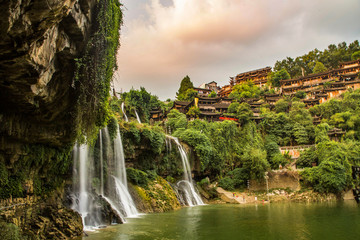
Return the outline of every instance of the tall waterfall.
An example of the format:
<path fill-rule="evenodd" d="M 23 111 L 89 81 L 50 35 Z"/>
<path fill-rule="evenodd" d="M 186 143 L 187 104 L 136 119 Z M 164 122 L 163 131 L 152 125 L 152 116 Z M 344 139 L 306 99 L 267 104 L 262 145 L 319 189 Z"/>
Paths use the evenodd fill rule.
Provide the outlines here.
<path fill-rule="evenodd" d="M 83 224 L 85 230 L 91 229 L 100 225 L 101 225 L 101 219 L 100 215 L 101 206 L 95 203 L 94 198 L 95 198 L 94 194 L 91 190 L 91 183 L 90 183 L 92 168 L 92 159 L 89 153 L 89 149 L 87 145 L 80 145 L 76 144 L 74 148 L 73 155 L 74 159 L 73 180 L 73 203 L 72 208 L 81 214 Z"/>
<path fill-rule="evenodd" d="M 103 208 L 103 203 L 104 199 L 109 203 L 123 223 L 126 217 L 133 217 L 139 215 L 136 207 L 127 187 L 127 180 L 124 155 L 120 132 L 118 126 L 116 138 L 112 142 L 107 128 L 100 130 L 99 135 L 98 147 L 99 147 L 97 162 L 94 161 L 94 158 L 89 146 L 76 144 L 73 153 L 74 162 L 73 167 L 73 187 L 72 200 L 73 198 L 72 208 L 81 214 L 84 230 L 90 230 L 105 224 L 101 216 Z M 102 199 L 99 195 L 103 197 Z"/>
<path fill-rule="evenodd" d="M 103 146 L 102 133 L 102 129 L 100 129 L 99 134 L 99 145 L 100 165 L 100 195 L 104 196 L 104 170 L 103 153 Z"/>
<path fill-rule="evenodd" d="M 114 149 L 114 158 L 108 162 L 109 173 L 108 174 L 108 193 L 106 196 L 106 198 L 113 208 L 124 217 L 133 217 L 139 215 L 134 202 L 128 190 L 127 184 L 127 180 L 124 155 L 122 141 L 119 128 L 118 127 L 116 137 L 114 140 L 113 151 Z"/>
<path fill-rule="evenodd" d="M 177 146 L 181 157 L 184 173 L 183 180 L 177 182 L 177 186 L 180 193 L 181 191 L 180 197 L 182 197 L 182 201 L 187 205 L 192 206 L 200 205 L 204 205 L 204 204 L 200 196 L 196 190 L 191 176 L 191 170 L 188 158 L 186 153 L 183 147 L 177 138 L 171 136 L 167 136 L 167 138 L 169 138 L 173 140 Z"/>
<path fill-rule="evenodd" d="M 125 110 L 124 101 L 121 105 L 121 108 L 126 122 L 128 122 L 128 118 L 125 112 Z"/>
<path fill-rule="evenodd" d="M 135 113 L 138 123 L 142 124 L 141 123 L 141 121 L 139 116 L 135 108 L 134 112 L 135 110 Z"/>

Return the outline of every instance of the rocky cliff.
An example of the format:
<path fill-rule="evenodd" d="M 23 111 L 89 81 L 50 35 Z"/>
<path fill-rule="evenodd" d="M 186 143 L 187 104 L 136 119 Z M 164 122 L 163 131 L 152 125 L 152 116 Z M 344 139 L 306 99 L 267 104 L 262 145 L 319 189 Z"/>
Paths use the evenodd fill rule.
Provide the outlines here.
<path fill-rule="evenodd" d="M 96 117 L 86 118 L 88 127 L 104 125 L 106 118 L 106 105 L 109 89 L 109 84 L 115 64 L 114 58 L 118 44 L 118 37 L 121 20 L 120 3 L 116 0 L 0 0 L 0 163 L 0 204 L 0 220 L 11 222 L 40 238 L 49 238 L 49 232 L 62 232 L 51 237 L 60 239 L 81 234 L 81 219 L 78 214 L 71 213 L 71 210 L 64 208 L 63 197 L 65 179 L 69 179 L 71 160 L 70 156 L 73 143 L 83 130 L 85 113 Z M 80 224 L 73 224 L 74 228 L 68 228 L 64 225 L 54 223 L 55 219 L 60 219 L 63 213 L 64 219 Z M 35 216 L 34 222 L 43 220 L 47 223 L 42 227 L 30 221 Z M 16 214 L 17 206 L 29 215 Z M 40 215 L 46 209 L 48 216 Z M 85 110 L 89 105 L 93 108 Z"/>

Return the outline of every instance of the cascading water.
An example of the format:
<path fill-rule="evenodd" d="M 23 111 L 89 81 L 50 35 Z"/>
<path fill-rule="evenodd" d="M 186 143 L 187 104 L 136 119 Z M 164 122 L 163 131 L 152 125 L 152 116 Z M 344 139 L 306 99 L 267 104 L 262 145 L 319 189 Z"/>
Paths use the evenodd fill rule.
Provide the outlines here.
<path fill-rule="evenodd" d="M 125 164 L 125 160 L 123 150 L 122 142 L 120 132 L 118 127 L 116 137 L 114 140 L 114 159 L 109 159 L 108 164 L 109 170 L 110 168 L 108 183 L 108 194 L 105 198 L 119 214 L 123 217 L 134 217 L 138 215 L 138 211 L 130 194 L 127 187 L 127 180 Z"/>
<path fill-rule="evenodd" d="M 179 181 L 177 184 L 178 190 L 183 193 L 179 195 L 182 197 L 182 201 L 187 205 L 192 206 L 200 205 L 204 205 L 204 204 L 200 196 L 195 189 L 191 175 L 191 170 L 188 158 L 186 153 L 183 147 L 177 138 L 170 136 L 166 137 L 174 141 L 178 148 L 181 157 L 184 173 L 184 180 Z"/>
<path fill-rule="evenodd" d="M 102 133 L 102 129 L 100 129 L 99 134 L 99 144 L 100 164 L 100 195 L 104 196 L 104 175 L 103 177 L 104 171 L 103 154 L 103 150 Z"/>
<path fill-rule="evenodd" d="M 126 122 L 128 122 L 128 118 L 125 112 L 125 110 L 124 101 L 121 105 L 121 108 Z"/>
<path fill-rule="evenodd" d="M 138 123 L 142 124 L 141 123 L 141 121 L 139 116 L 135 108 L 134 112 L 135 110 L 135 113 Z"/>
<path fill-rule="evenodd" d="M 91 186 L 90 181 L 92 168 L 90 167 L 92 164 L 92 160 L 89 155 L 89 149 L 87 145 L 79 145 L 75 145 L 73 154 L 74 158 L 74 162 L 73 197 L 73 203 L 72 208 L 78 212 L 79 212 L 82 218 L 84 229 L 87 230 L 98 227 L 101 223 L 100 210 L 101 207 L 94 202 L 94 197 L 95 197 L 91 191 Z"/>

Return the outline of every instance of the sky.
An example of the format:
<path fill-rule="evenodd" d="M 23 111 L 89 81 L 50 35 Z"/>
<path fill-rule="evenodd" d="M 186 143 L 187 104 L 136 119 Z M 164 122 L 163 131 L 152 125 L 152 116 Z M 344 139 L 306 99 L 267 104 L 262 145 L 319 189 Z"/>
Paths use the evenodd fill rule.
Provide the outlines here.
<path fill-rule="evenodd" d="M 117 92 L 128 91 L 132 88 L 138 89 L 142 86 L 162 100 L 169 98 L 174 100 L 181 81 L 187 74 L 195 86 L 214 81 L 222 86 L 229 84 L 229 78 L 240 73 L 261 68 L 268 66 L 273 67 L 276 61 L 284 59 L 288 56 L 294 58 L 304 54 L 316 48 L 322 50 L 331 44 L 337 44 L 344 41 L 349 44 L 355 40 L 360 40 L 360 0 L 202 0 L 120 0 L 123 5 L 124 23 L 122 27 L 120 40 L 121 46 L 117 55 L 118 69 L 114 75 L 114 86 Z"/>

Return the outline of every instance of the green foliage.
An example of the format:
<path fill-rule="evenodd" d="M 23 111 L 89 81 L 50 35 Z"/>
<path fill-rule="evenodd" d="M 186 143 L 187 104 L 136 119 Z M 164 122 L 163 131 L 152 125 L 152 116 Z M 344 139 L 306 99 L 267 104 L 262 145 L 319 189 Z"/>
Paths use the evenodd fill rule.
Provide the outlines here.
<path fill-rule="evenodd" d="M 288 112 L 289 108 L 290 108 L 290 104 L 289 100 L 285 99 L 279 99 L 275 104 L 275 110 L 277 113 L 284 112 Z"/>
<path fill-rule="evenodd" d="M 0 220 L 0 239 L 9 240 L 18 240 L 25 239 L 21 235 L 17 226 L 11 223 L 7 223 Z"/>
<path fill-rule="evenodd" d="M 274 136 L 270 136 L 268 135 L 265 139 L 265 145 L 264 145 L 267 155 L 267 160 L 269 163 L 271 167 L 271 169 L 278 169 L 280 164 L 284 166 L 287 162 L 285 158 L 281 153 L 279 149 L 279 145 L 276 142 L 276 137 Z"/>
<path fill-rule="evenodd" d="M 360 50 L 359 40 L 356 40 L 348 45 L 344 42 L 338 44 L 337 46 L 334 44 L 329 45 L 328 48 L 322 51 L 315 49 L 306 54 L 295 58 L 295 59 L 288 57 L 286 59 L 276 62 L 274 67 L 274 71 L 279 71 L 285 68 L 292 78 L 300 77 L 303 73 L 306 75 L 313 73 L 313 69 L 317 62 L 321 62 L 328 70 L 339 68 L 339 65 L 341 62 L 350 61 L 353 54 Z"/>
<path fill-rule="evenodd" d="M 260 88 L 257 86 L 251 81 L 247 81 L 247 82 L 240 84 L 238 84 L 234 86 L 232 91 L 229 96 L 230 98 L 234 98 L 235 99 L 240 100 L 244 98 L 255 98 L 259 97 L 260 93 Z"/>
<path fill-rule="evenodd" d="M 314 163 L 318 164 L 318 158 L 316 153 L 316 149 L 315 147 L 311 147 L 311 148 L 305 150 L 301 153 L 299 158 L 296 162 L 296 164 L 297 168 L 301 168 L 312 167 L 312 163 Z"/>
<path fill-rule="evenodd" d="M 305 127 L 299 124 L 300 123 L 295 123 L 295 124 L 293 128 L 293 134 L 298 145 L 301 145 L 309 143 L 309 138 L 308 133 L 305 128 Z"/>
<path fill-rule="evenodd" d="M 228 113 L 237 113 L 238 109 L 240 105 L 240 103 L 236 101 L 237 102 L 233 102 L 229 105 L 228 109 Z"/>
<path fill-rule="evenodd" d="M 239 123 L 242 125 L 243 125 L 249 122 L 251 117 L 253 116 L 253 113 L 249 104 L 245 102 L 241 103 L 237 102 L 232 102 L 234 103 L 231 103 L 228 109 L 228 112 L 233 114 L 232 115 L 239 119 Z"/>
<path fill-rule="evenodd" d="M 177 137 L 188 144 L 193 147 L 196 153 L 200 160 L 201 166 L 201 170 L 205 169 L 209 163 L 212 155 L 212 150 L 211 143 L 209 139 L 205 134 L 200 131 L 193 129 L 189 129 L 183 130 L 181 129 L 176 131 L 173 135 Z"/>
<path fill-rule="evenodd" d="M 213 91 L 207 96 L 213 98 L 217 97 L 217 93 L 214 91 Z"/>
<path fill-rule="evenodd" d="M 301 91 L 297 91 L 295 94 L 295 97 L 299 99 L 305 99 L 307 94 L 306 93 L 305 91 L 299 90 Z"/>
<path fill-rule="evenodd" d="M 194 106 L 192 106 L 186 114 L 187 115 L 191 117 L 197 118 L 198 117 L 200 113 L 200 109 L 198 107 Z"/>
<path fill-rule="evenodd" d="M 146 188 L 149 181 L 149 177 L 148 174 L 143 171 L 137 169 L 131 168 L 127 168 L 126 171 L 128 180 L 132 182 L 132 183 Z"/>
<path fill-rule="evenodd" d="M 194 100 L 194 98 L 198 96 L 198 92 L 195 90 L 191 88 L 187 90 L 186 90 L 184 94 L 179 95 L 177 99 L 181 101 L 186 101 L 190 102 Z"/>
<path fill-rule="evenodd" d="M 119 102 L 121 101 L 125 103 L 125 107 L 128 117 L 132 116 L 135 120 L 136 116 L 135 115 L 135 110 L 137 111 L 140 118 L 142 122 L 148 122 L 150 115 L 150 111 L 153 109 L 161 109 L 165 112 L 168 108 L 168 105 L 160 101 L 157 96 L 150 93 L 146 91 L 145 87 L 140 87 L 140 90 L 131 89 L 129 92 L 125 92 L 121 94 L 121 100 L 115 100 L 111 101 Z M 121 117 L 122 113 L 119 108 L 117 111 Z M 172 102 L 167 103 L 172 105 Z"/>
<path fill-rule="evenodd" d="M 186 94 L 187 90 L 192 89 L 194 88 L 192 81 L 191 82 L 189 75 L 185 76 L 181 82 L 180 87 L 177 93 L 176 94 L 178 100 L 182 100 L 186 99 Z"/>
<path fill-rule="evenodd" d="M 107 126 L 109 134 L 111 139 L 115 139 L 119 127 L 118 126 L 118 121 L 113 117 L 111 117 L 108 122 L 108 125 Z"/>
<path fill-rule="evenodd" d="M 171 131 L 175 131 L 180 128 L 186 128 L 187 124 L 187 119 L 185 114 L 179 112 L 178 110 L 174 109 L 172 110 L 171 110 L 167 116 L 168 118 L 167 126 L 171 128 Z"/>
<path fill-rule="evenodd" d="M 351 60 L 359 60 L 360 58 L 360 51 L 358 51 L 354 52 L 351 56 Z"/>
<path fill-rule="evenodd" d="M 251 178 L 256 179 L 261 179 L 264 177 L 264 173 L 271 168 L 270 167 L 270 166 L 266 159 L 266 151 L 263 150 L 258 148 L 252 147 L 250 147 L 245 153 L 243 157 L 243 161 L 244 161 L 243 167 L 250 173 Z"/>
<path fill-rule="evenodd" d="M 229 176 L 225 177 L 219 180 L 219 186 L 226 190 L 233 191 L 235 188 L 235 181 L 229 177 L 227 177 Z"/>
<path fill-rule="evenodd" d="M 122 23 L 122 18 L 121 5 L 118 0 L 111 0 L 107 1 L 100 1 L 96 6 L 96 23 L 92 25 L 92 34 L 85 48 L 85 52 L 81 59 L 76 59 L 75 86 L 78 96 L 76 108 L 77 108 L 77 118 L 75 123 L 80 127 L 80 135 L 85 136 L 90 141 L 97 136 L 98 128 L 106 125 L 110 115 L 109 99 L 110 85 L 114 70 L 116 69 L 116 55 L 119 44 L 119 30 Z"/>
<path fill-rule="evenodd" d="M 230 177 L 233 181 L 233 185 L 235 188 L 244 187 L 246 186 L 248 178 L 249 180 L 250 178 L 250 176 L 248 171 L 244 168 L 235 168 L 235 169 L 227 173 L 227 177 Z"/>
<path fill-rule="evenodd" d="M 328 70 L 323 64 L 323 63 L 320 62 L 316 62 L 316 63 L 312 71 L 313 71 L 314 74 L 325 72 Z"/>
<path fill-rule="evenodd" d="M 34 144 L 30 145 L 26 145 L 22 150 L 25 154 L 21 156 L 12 164 L 11 168 L 7 168 L 4 161 L 0 159 L 0 173 L 1 177 L 0 184 L 0 199 L 8 198 L 11 196 L 14 198 L 19 197 L 23 197 L 28 194 L 30 194 L 28 185 L 23 183 L 27 182 L 30 184 L 32 179 L 34 187 L 34 195 L 43 196 L 47 194 L 63 184 L 63 181 L 69 172 L 72 161 L 70 156 L 72 148 L 69 146 L 62 148 L 57 148 L 39 144 Z"/>
<path fill-rule="evenodd" d="M 333 193 L 337 194 L 344 190 L 347 186 L 347 176 L 345 167 L 341 163 L 332 161 L 325 161 L 320 163 L 319 167 L 309 168 L 305 169 L 301 174 L 305 182 L 313 187 L 315 191 L 326 193 Z"/>
<path fill-rule="evenodd" d="M 277 71 L 271 72 L 270 77 L 270 82 L 273 87 L 280 87 L 280 80 L 286 80 L 291 78 L 289 73 L 288 72 L 285 68 L 281 68 L 283 69 Z"/>

